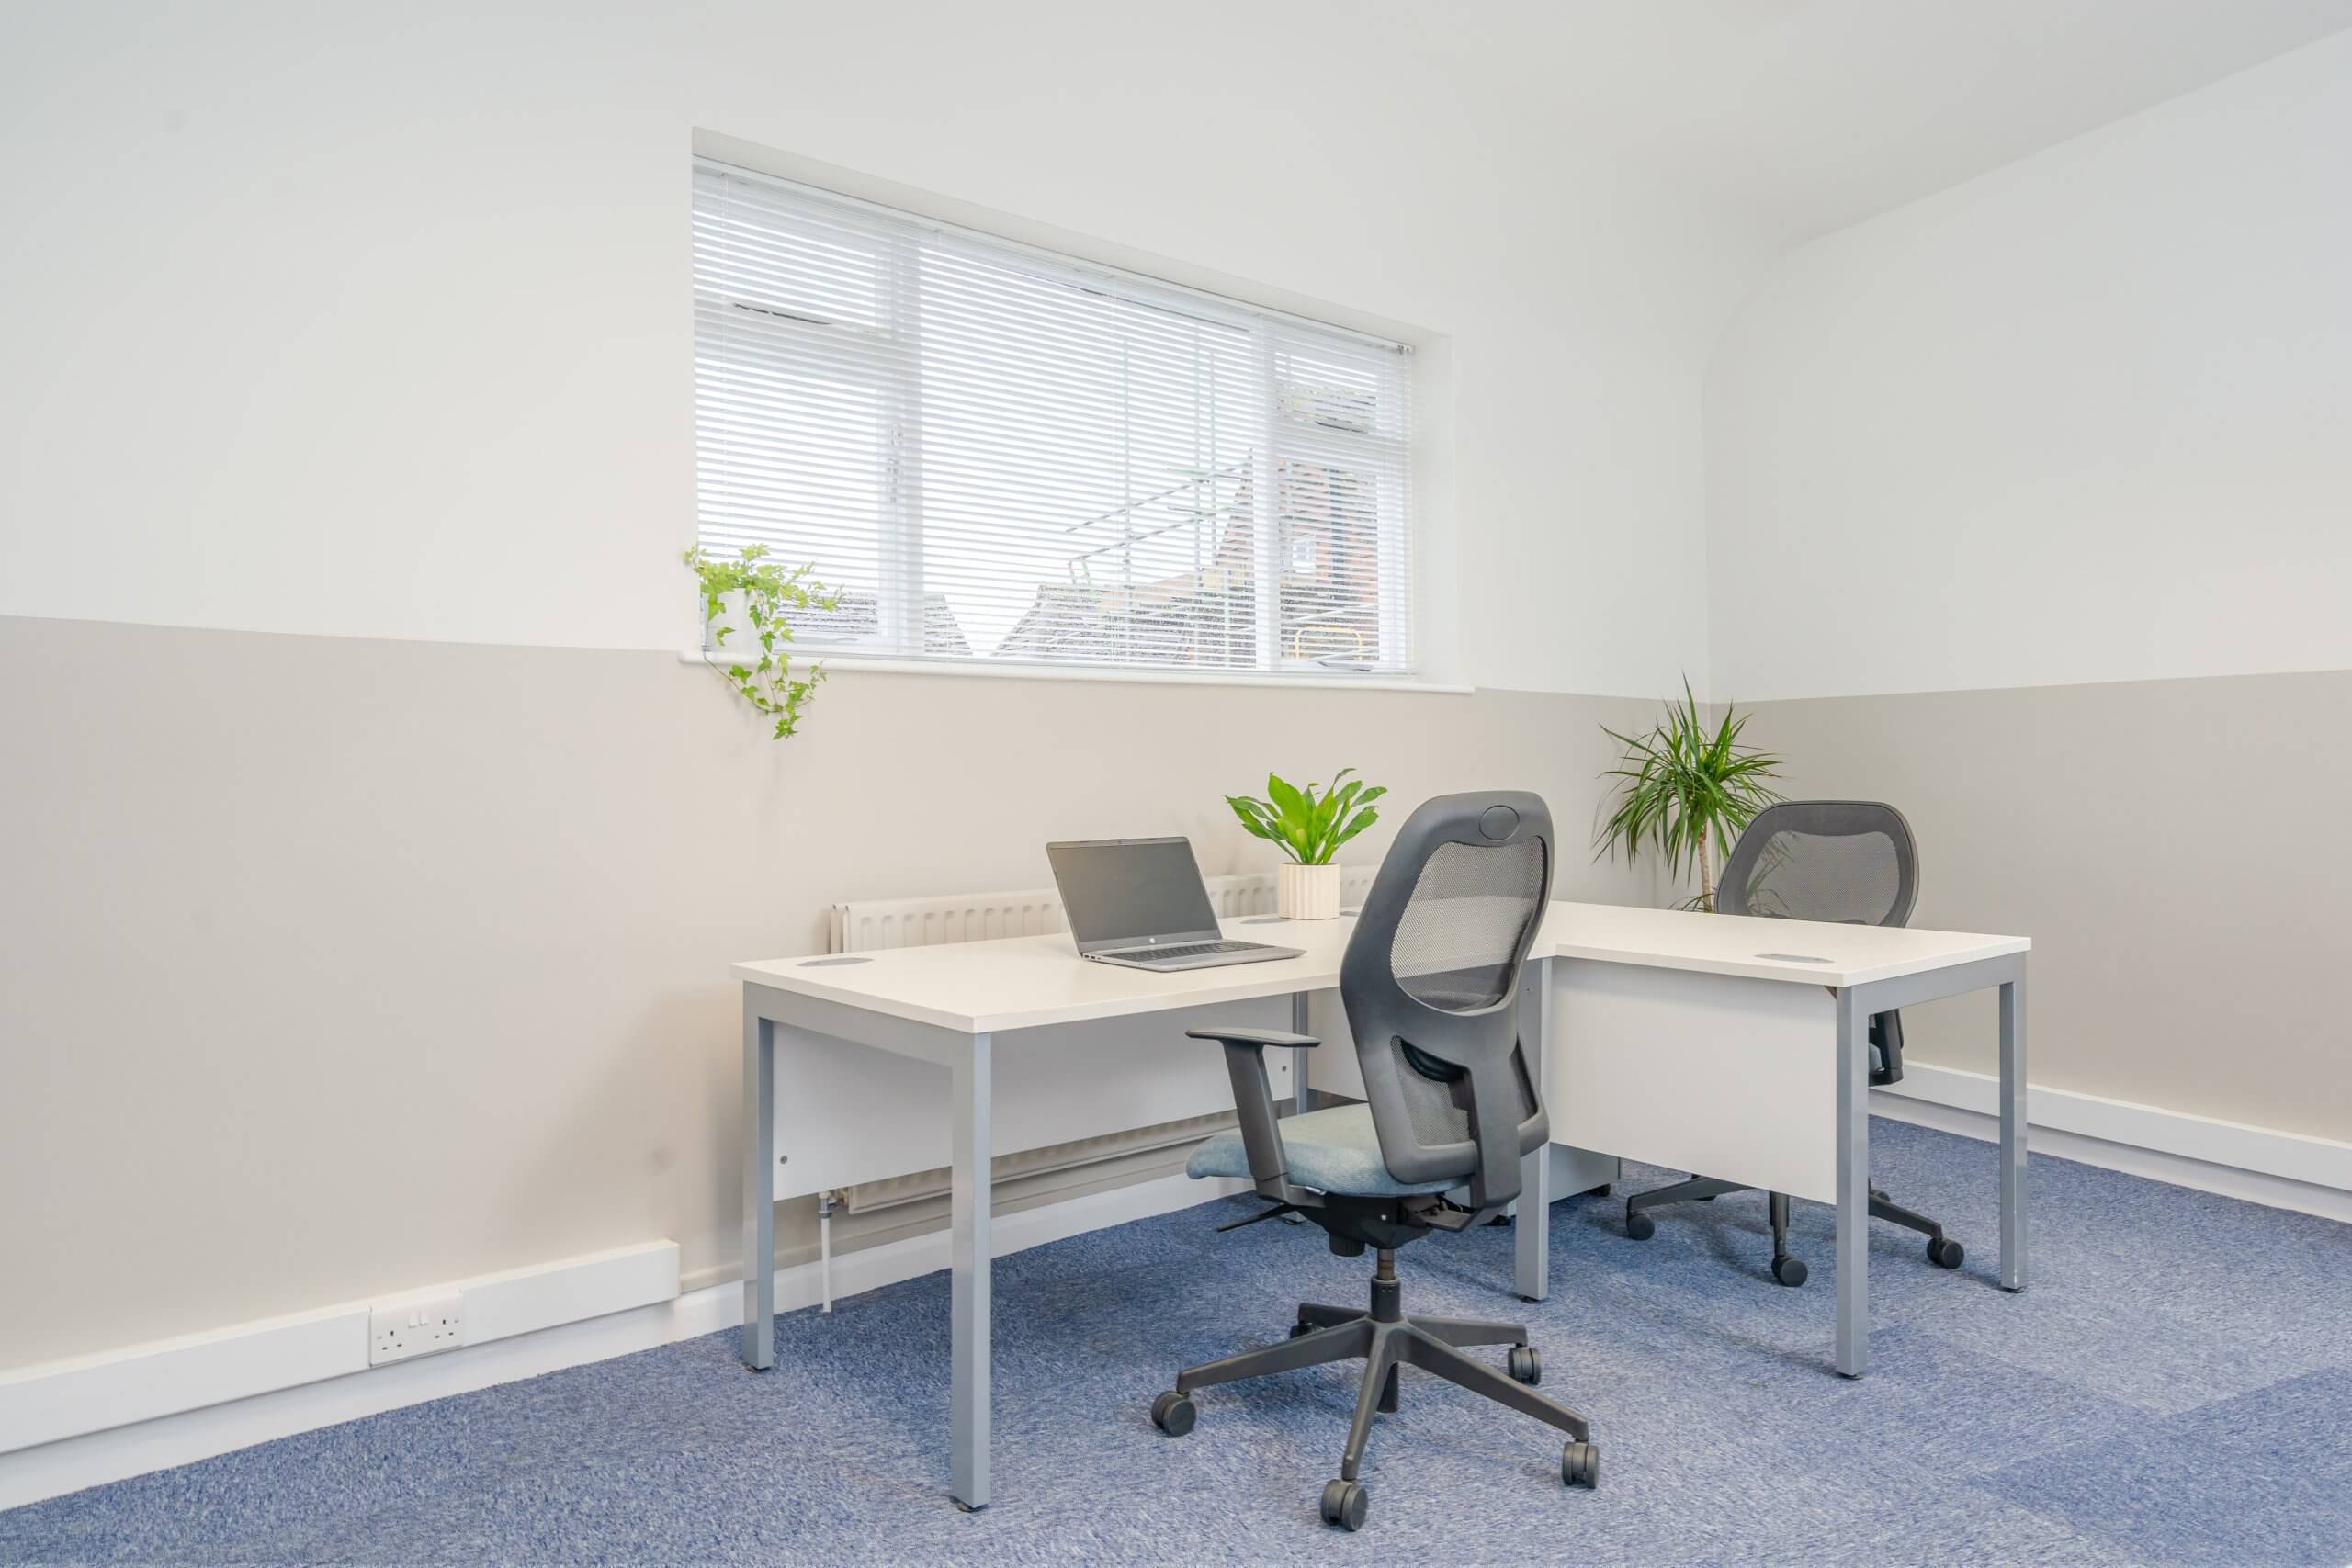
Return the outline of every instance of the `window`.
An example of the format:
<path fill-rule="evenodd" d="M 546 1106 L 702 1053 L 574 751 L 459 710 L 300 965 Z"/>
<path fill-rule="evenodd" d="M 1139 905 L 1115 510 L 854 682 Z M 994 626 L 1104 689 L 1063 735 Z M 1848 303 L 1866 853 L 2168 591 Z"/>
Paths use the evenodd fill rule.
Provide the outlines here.
<path fill-rule="evenodd" d="M 1412 670 L 1409 353 L 1403 345 L 1080 262 L 698 159 L 693 182 L 698 536 L 716 552 L 758 542 L 841 592 L 837 607 L 796 624 L 797 640 L 811 650 L 914 659 L 1317 675 Z"/>

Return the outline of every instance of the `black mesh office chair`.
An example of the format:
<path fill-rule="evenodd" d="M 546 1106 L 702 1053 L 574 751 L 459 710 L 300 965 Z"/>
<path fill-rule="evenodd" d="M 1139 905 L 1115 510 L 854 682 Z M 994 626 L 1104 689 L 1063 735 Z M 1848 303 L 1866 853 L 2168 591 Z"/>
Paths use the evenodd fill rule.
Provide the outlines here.
<path fill-rule="evenodd" d="M 1918 877 L 1916 842 L 1905 817 L 1892 806 L 1874 802 L 1822 800 L 1776 803 L 1757 813 L 1726 861 L 1716 894 L 1717 911 L 1724 914 L 1889 926 L 1905 925 L 1916 901 Z M 1630 1197 L 1624 1224 L 1630 1237 L 1645 1240 L 1656 1233 L 1648 1210 L 1674 1202 L 1704 1201 L 1746 1189 L 1735 1183 L 1694 1176 L 1689 1180 Z M 1870 1214 L 1926 1235 L 1929 1260 L 1945 1269 L 1960 1268 L 1965 1250 L 1936 1221 L 1895 1204 L 1873 1186 Z M 1871 1084 L 1886 1085 L 1901 1080 L 1903 1032 L 1899 1011 L 1889 1010 L 1870 1021 Z M 1767 1201 L 1773 1245 L 1772 1275 L 1782 1285 L 1802 1286 L 1807 1276 L 1805 1264 L 1787 1252 L 1789 1197 L 1772 1192 Z"/>
<path fill-rule="evenodd" d="M 1404 1315 L 1394 1252 L 1434 1230 L 1463 1231 L 1492 1219 L 1520 1193 L 1521 1156 L 1546 1145 L 1548 1121 L 1520 1047 L 1517 1002 L 1521 965 L 1549 898 L 1554 845 L 1548 809 L 1533 794 L 1498 792 L 1441 796 L 1421 805 L 1406 822 L 1374 882 L 1343 958 L 1340 986 L 1369 1100 L 1275 1121 L 1263 1049 L 1319 1044 L 1312 1036 L 1239 1029 L 1188 1032 L 1224 1045 L 1240 1125 L 1204 1143 L 1187 1165 L 1192 1177 L 1248 1176 L 1273 1206 L 1237 1225 L 1298 1212 L 1327 1232 L 1331 1251 L 1345 1258 L 1377 1249 L 1368 1310 L 1302 1303 L 1290 1340 L 1183 1371 L 1152 1406 L 1153 1420 L 1172 1437 L 1190 1431 L 1196 1413 L 1192 1393 L 1205 1386 L 1360 1358 L 1366 1364 L 1340 1472 L 1321 1495 L 1323 1519 L 1353 1531 L 1363 1523 L 1369 1496 L 1356 1478 L 1375 1413 L 1398 1409 L 1400 1367 L 1418 1367 L 1570 1434 L 1560 1464 L 1564 1483 L 1596 1485 L 1599 1452 L 1580 1415 L 1532 1392 L 1542 1363 L 1521 1325 Z M 1508 1376 L 1462 1351 L 1481 1345 L 1509 1345 Z M 1466 1208 L 1444 1196 L 1467 1186 Z"/>

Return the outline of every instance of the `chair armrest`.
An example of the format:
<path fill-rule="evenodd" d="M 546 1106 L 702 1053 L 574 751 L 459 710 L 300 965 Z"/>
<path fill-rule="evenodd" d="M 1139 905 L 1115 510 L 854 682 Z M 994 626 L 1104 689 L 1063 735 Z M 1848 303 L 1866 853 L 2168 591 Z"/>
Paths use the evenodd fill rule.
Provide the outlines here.
<path fill-rule="evenodd" d="M 1238 1122 L 1254 1185 L 1262 1195 L 1307 1206 L 1317 1200 L 1288 1183 L 1286 1155 L 1279 1132 L 1263 1052 L 1267 1048 L 1318 1046 L 1318 1038 L 1277 1031 L 1241 1029 L 1187 1030 L 1188 1037 L 1219 1043 L 1223 1048 L 1234 1094 Z"/>
<path fill-rule="evenodd" d="M 1321 1042 L 1316 1037 L 1280 1031 L 1250 1029 L 1193 1029 L 1185 1032 L 1189 1038 L 1239 1045 L 1283 1048 L 1318 1047 Z"/>

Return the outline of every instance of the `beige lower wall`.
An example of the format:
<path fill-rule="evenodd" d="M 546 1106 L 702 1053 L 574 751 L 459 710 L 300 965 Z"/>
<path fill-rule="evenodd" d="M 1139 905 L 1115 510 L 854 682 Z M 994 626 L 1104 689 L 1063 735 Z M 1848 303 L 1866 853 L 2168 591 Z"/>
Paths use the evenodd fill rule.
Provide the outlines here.
<path fill-rule="evenodd" d="M 1609 750 L 1596 725 L 1638 722 L 1647 703 L 1503 692 L 1440 695 L 843 673 L 826 686 L 800 739 L 770 742 L 710 673 L 664 655 L 307 637 L 0 618 L 0 1367 L 21 1365 L 662 1235 L 680 1241 L 689 1279 L 723 1278 L 733 1267 L 740 1030 L 729 960 L 820 949 L 822 908 L 840 898 L 1041 886 L 1048 838 L 1180 831 L 1193 835 L 1211 874 L 1267 864 L 1219 801 L 1274 768 L 1299 777 L 1353 763 L 1408 803 L 1454 787 L 1532 786 L 1551 799 L 1565 840 L 1564 894 L 1646 901 L 1650 884 L 1581 853 Z M 808 1204 L 778 1215 L 787 1252 L 814 1240 Z M 1361 842 L 1363 860 L 1385 849 L 1395 817 Z M 895 1233 L 922 1214 L 873 1215 Z"/>
<path fill-rule="evenodd" d="M 1915 924 L 2032 936 L 2030 1077 L 2039 1084 L 2305 1134 L 2352 1141 L 2352 1071 L 2343 988 L 2352 960 L 2352 887 L 2335 824 L 2345 781 L 2352 778 L 2352 672 L 2335 671 L 1778 702 L 1758 705 L 1747 739 L 1786 755 L 1789 794 L 1885 798 L 1905 811 L 1921 840 L 1922 890 Z M 1996 1066 L 1990 995 L 1906 1010 L 1912 1059 L 1983 1072 Z"/>

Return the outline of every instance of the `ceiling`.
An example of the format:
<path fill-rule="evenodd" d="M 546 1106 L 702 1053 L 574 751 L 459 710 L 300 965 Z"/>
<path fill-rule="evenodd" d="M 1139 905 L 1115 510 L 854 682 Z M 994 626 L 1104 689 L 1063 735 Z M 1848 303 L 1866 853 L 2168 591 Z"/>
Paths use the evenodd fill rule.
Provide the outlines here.
<path fill-rule="evenodd" d="M 2352 0 L 1391 0 L 1353 15 L 1379 35 L 1369 42 L 1400 80 L 1430 69 L 1442 74 L 1444 100 L 1520 136 L 1557 138 L 1678 187 L 1773 245 L 1792 244 L 1913 200 L 2352 26 Z"/>

